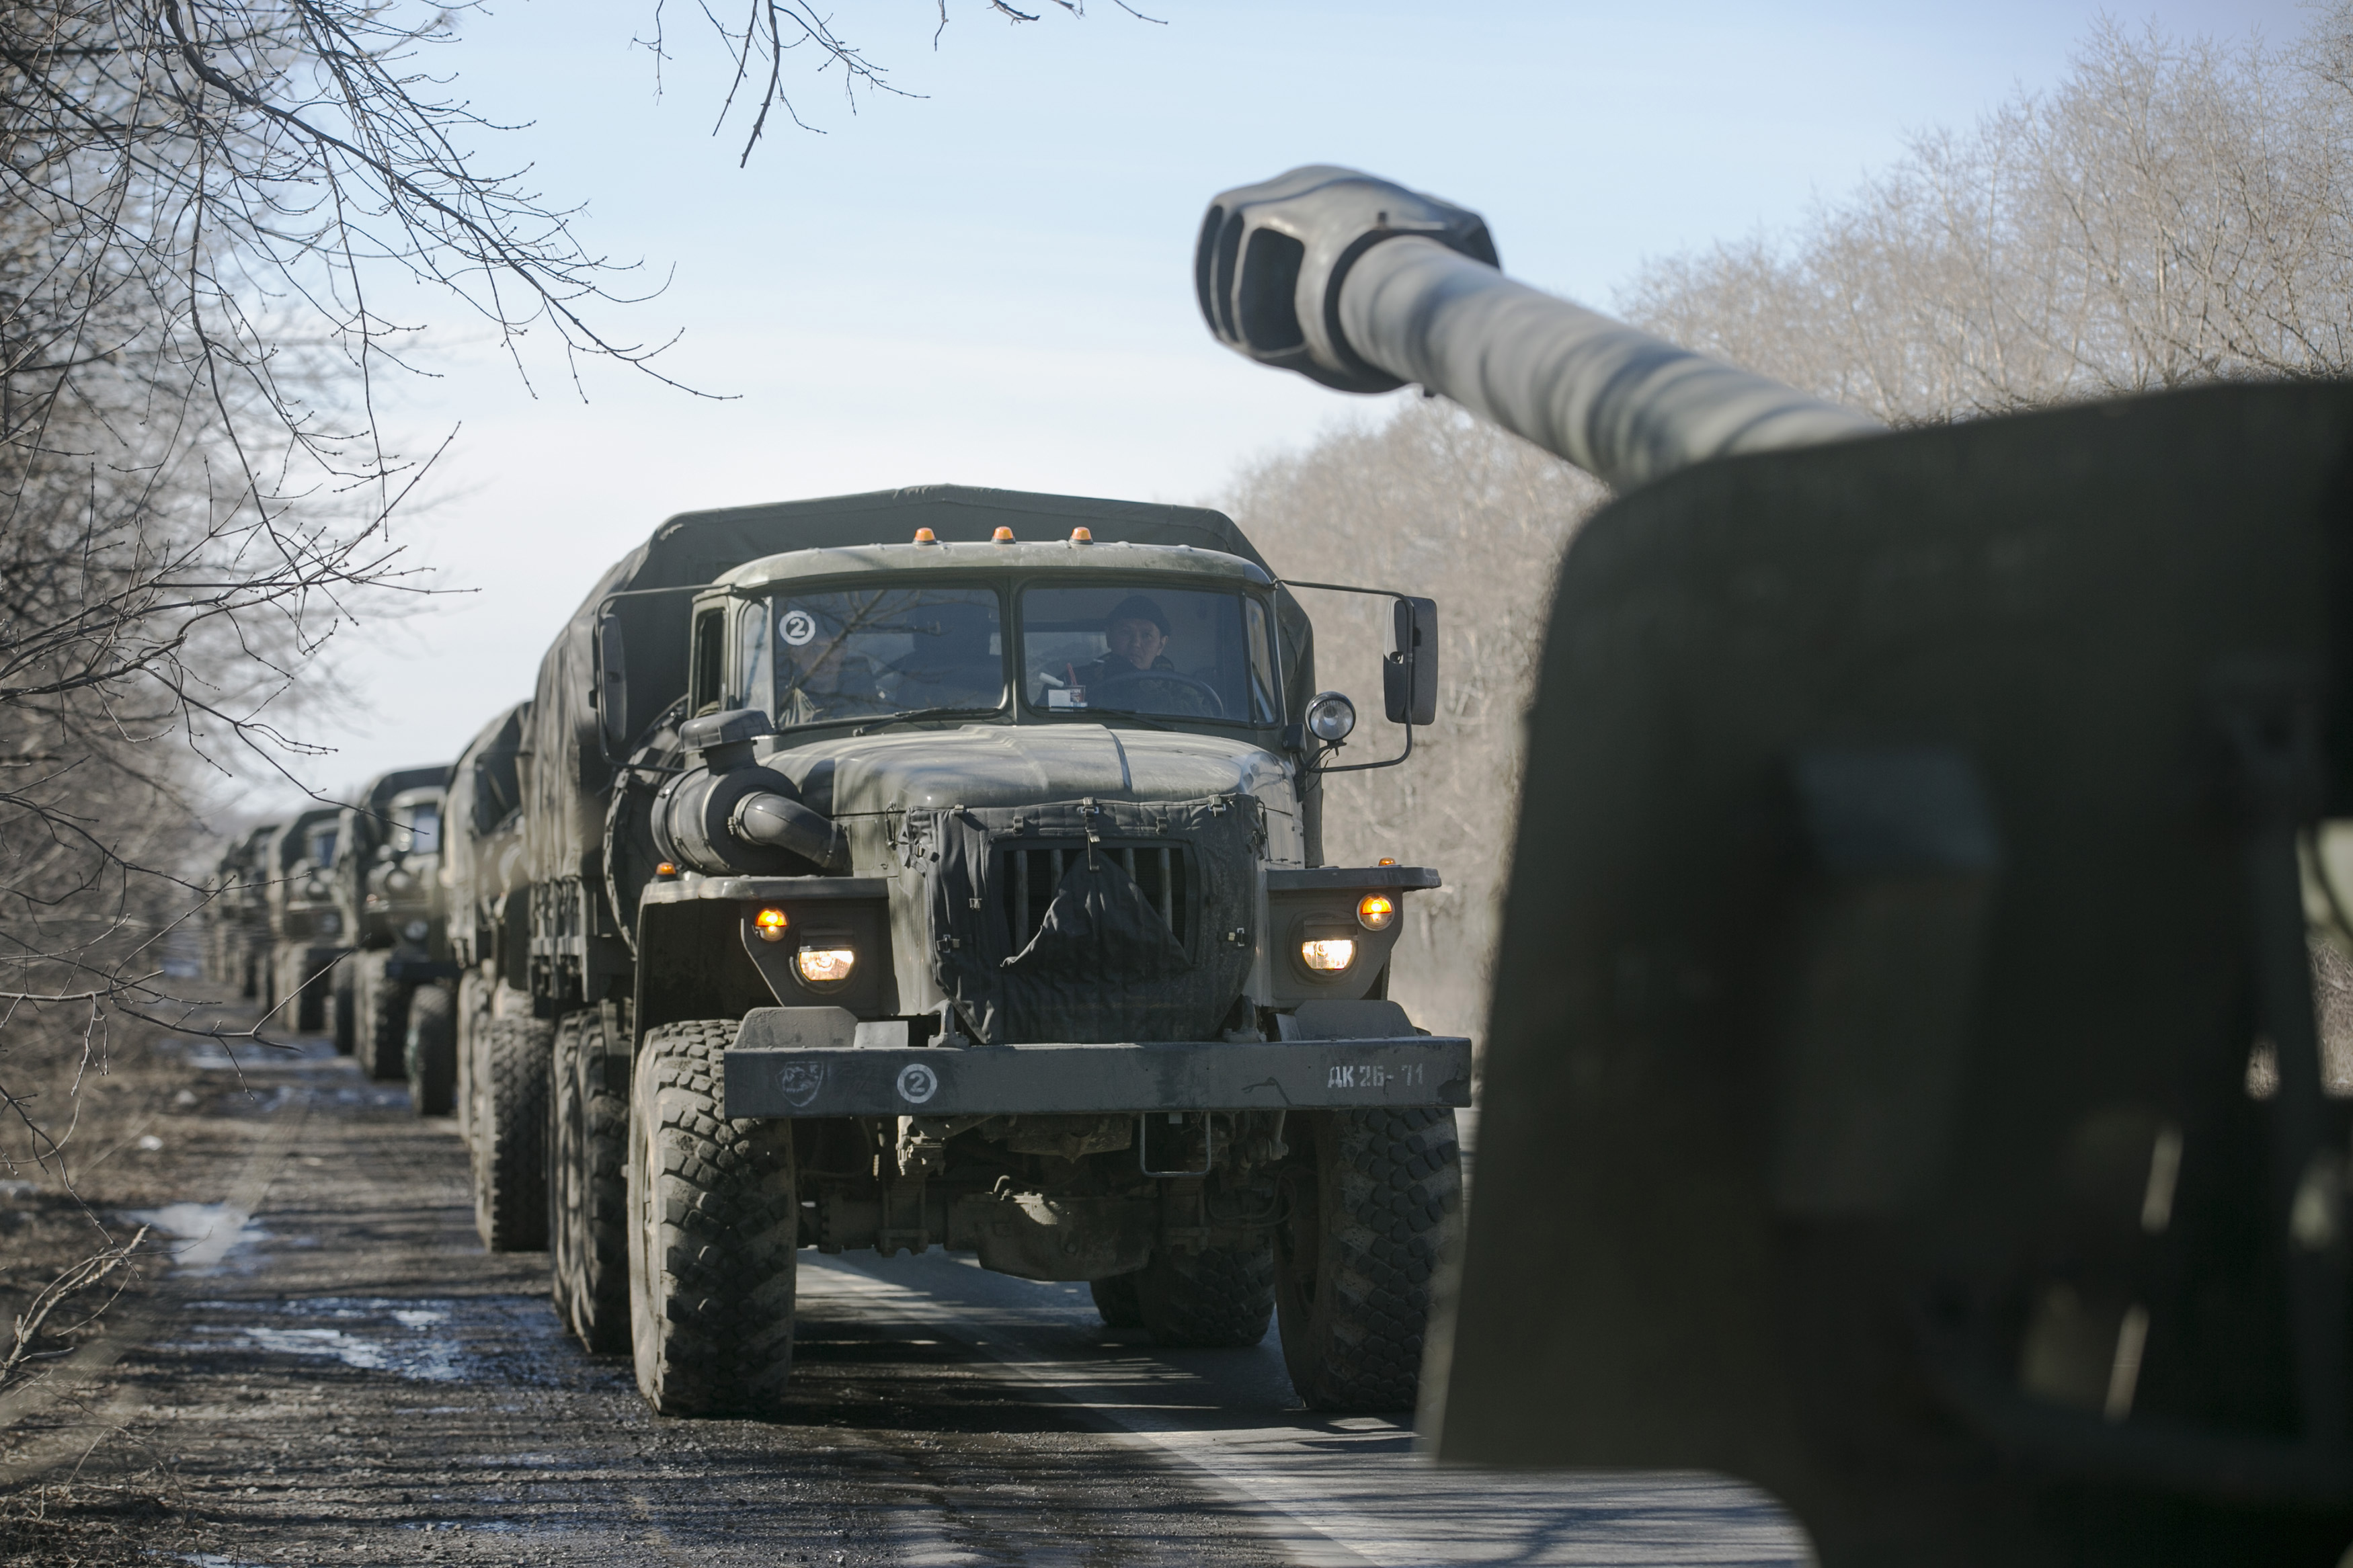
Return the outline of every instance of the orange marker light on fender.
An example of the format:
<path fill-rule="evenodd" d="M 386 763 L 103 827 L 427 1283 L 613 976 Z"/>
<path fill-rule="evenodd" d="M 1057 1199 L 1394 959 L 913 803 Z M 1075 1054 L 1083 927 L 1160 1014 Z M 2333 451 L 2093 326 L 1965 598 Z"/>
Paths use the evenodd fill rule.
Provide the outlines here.
<path fill-rule="evenodd" d="M 914 534 L 913 542 L 919 545 L 934 544 L 937 542 L 934 531 L 928 527 L 920 527 Z"/>
<path fill-rule="evenodd" d="M 1084 526 L 1074 527 L 1071 538 L 1071 543 L 1092 543 L 1092 531 Z"/>
<path fill-rule="evenodd" d="M 656 869 L 656 876 L 661 878 L 672 878 L 678 874 L 678 868 L 671 862 L 664 861 L 658 864 Z"/>
<path fill-rule="evenodd" d="M 1356 910 L 1356 917 L 1360 926 L 1368 931 L 1377 931 L 1386 930 L 1394 921 L 1397 911 L 1395 900 L 1387 894 L 1372 893 L 1360 898 Z"/>
<path fill-rule="evenodd" d="M 763 941 L 772 942 L 781 942 L 786 935 L 789 921 L 786 911 L 780 908 L 767 907 L 760 910 L 754 917 L 754 926 Z"/>
<path fill-rule="evenodd" d="M 1015 535 L 1009 526 L 1000 525 L 994 531 L 992 537 L 993 543 L 1008 543 L 1015 542 Z"/>

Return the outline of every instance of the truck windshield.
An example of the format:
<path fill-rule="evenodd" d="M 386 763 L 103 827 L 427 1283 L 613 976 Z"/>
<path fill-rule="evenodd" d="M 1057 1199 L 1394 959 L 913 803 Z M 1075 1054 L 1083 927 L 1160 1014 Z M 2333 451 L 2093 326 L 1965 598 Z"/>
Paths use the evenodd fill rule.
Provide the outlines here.
<path fill-rule="evenodd" d="M 998 596 L 987 588 L 929 586 L 778 595 L 755 610 L 747 646 L 746 692 L 754 702 L 772 693 L 771 718 L 778 730 L 828 721 L 918 712 L 991 712 L 1003 708 L 1005 685 Z"/>
<path fill-rule="evenodd" d="M 418 854 L 438 853 L 440 809 L 438 804 L 417 804 L 399 815 L 400 831 L 395 835 L 395 847 Z"/>
<path fill-rule="evenodd" d="M 1024 697 L 1030 705 L 1051 711 L 1111 711 L 1265 724 L 1281 721 L 1267 614 L 1261 602 L 1243 594 L 1134 583 L 1082 586 L 1029 587 L 1020 598 Z"/>

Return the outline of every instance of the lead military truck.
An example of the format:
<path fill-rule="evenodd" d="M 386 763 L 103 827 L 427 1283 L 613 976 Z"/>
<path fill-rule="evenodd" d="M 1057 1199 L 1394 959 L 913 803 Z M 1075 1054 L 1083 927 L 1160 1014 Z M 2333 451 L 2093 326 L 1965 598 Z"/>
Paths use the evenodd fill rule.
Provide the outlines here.
<path fill-rule="evenodd" d="M 641 1390 L 665 1414 L 773 1411 L 789 1372 L 797 1252 L 969 1250 L 983 1266 L 1031 1279 L 1090 1282 L 1104 1318 L 1181 1345 L 1255 1343 L 1277 1309 L 1293 1383 L 1319 1408 L 1398 1408 L 1412 1403 L 1432 1270 L 1460 1190 L 1452 1108 L 1469 1103 L 1470 1042 L 1419 1032 L 1385 992 L 1406 895 L 1439 883 L 1429 868 L 1321 864 L 1322 784 L 1354 722 L 1346 699 L 1314 689 L 1309 619 L 1229 518 L 1208 510 L 943 487 L 676 518 L 604 578 L 548 655 L 520 738 L 531 1016 L 490 1019 L 470 1080 L 485 1232 L 522 1247 L 543 1194 L 557 1308 L 592 1351 L 633 1352 Z M 1392 719 L 1426 724 L 1435 706 L 1435 607 L 1398 595 L 1386 684 Z"/>

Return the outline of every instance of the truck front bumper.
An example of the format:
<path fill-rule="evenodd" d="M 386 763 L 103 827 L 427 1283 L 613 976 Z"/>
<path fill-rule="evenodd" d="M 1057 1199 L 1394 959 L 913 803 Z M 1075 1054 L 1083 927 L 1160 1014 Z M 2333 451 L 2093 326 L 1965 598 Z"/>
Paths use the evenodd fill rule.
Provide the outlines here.
<path fill-rule="evenodd" d="M 753 1020 L 724 1055 L 725 1108 L 730 1118 L 949 1116 L 1439 1106 L 1469 1106 L 1472 1054 L 1468 1038 L 1435 1036 L 1250 1043 L 1029 1044 L 955 1048 L 762 1044 Z"/>

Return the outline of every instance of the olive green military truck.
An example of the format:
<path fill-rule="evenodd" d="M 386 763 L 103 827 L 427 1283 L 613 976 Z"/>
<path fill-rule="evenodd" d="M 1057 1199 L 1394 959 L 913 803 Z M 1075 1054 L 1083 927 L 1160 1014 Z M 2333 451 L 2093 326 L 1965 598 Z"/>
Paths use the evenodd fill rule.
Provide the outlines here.
<path fill-rule="evenodd" d="M 270 947 L 263 1000 L 266 1011 L 280 1026 L 308 1033 L 328 1030 L 332 984 L 329 973 L 345 950 L 343 918 L 335 903 L 331 878 L 338 834 L 339 807 L 321 805 L 297 815 L 273 835 L 262 855 L 269 879 L 264 887 Z"/>
<path fill-rule="evenodd" d="M 454 984 L 458 971 L 448 952 L 440 877 L 443 805 L 447 763 L 390 771 L 370 781 L 341 813 L 332 880 L 339 910 L 353 951 L 337 966 L 334 1027 L 340 1050 L 357 1053 L 363 1068 L 376 1079 L 408 1079 L 418 1114 L 446 1114 L 451 1109 L 455 1077 Z"/>
<path fill-rule="evenodd" d="M 1255 1343 L 1279 1308 L 1283 1353 L 1299 1393 L 1320 1408 L 1402 1408 L 1414 1397 L 1431 1273 L 1460 1187 L 1452 1108 L 1469 1103 L 1470 1042 L 1421 1033 L 1385 991 L 1406 897 L 1439 882 L 1426 868 L 1322 864 L 1322 781 L 1355 722 L 1345 697 L 1315 691 L 1309 618 L 1229 518 L 1209 510 L 944 487 L 679 517 L 606 575 L 546 657 L 522 742 L 531 1016 L 491 1020 L 476 1072 L 475 1145 L 494 1220 L 517 1245 L 543 1202 L 558 1307 L 592 1350 L 633 1352 L 641 1390 L 665 1414 L 773 1409 L 789 1370 L 797 1250 L 970 1251 L 984 1267 L 1033 1279 L 1090 1282 L 1104 1317 L 1182 1345 Z M 1396 623 L 1384 693 L 1406 740 L 1435 712 L 1435 606 L 1393 594 Z"/>
<path fill-rule="evenodd" d="M 494 1172 L 543 1165 L 543 1122 L 506 1121 L 505 1133 L 532 1140 L 527 1152 L 474 1137 L 477 1124 L 496 1131 L 500 1124 L 476 1112 L 491 1081 L 482 1062 L 491 1023 L 504 1018 L 530 1022 L 528 882 L 522 875 L 520 751 L 531 704 L 524 701 L 488 722 L 451 766 L 444 813 L 443 883 L 449 949 L 459 973 L 455 993 L 456 1111 L 473 1159 L 478 1226 L 485 1245 L 496 1250 L 544 1246 L 544 1209 L 521 1214 L 512 1203 L 499 1204 Z"/>
<path fill-rule="evenodd" d="M 258 826 L 227 849 L 216 863 L 205 909 L 206 978 L 248 999 L 260 996 L 269 953 L 267 850 L 280 824 L 267 823 Z"/>

